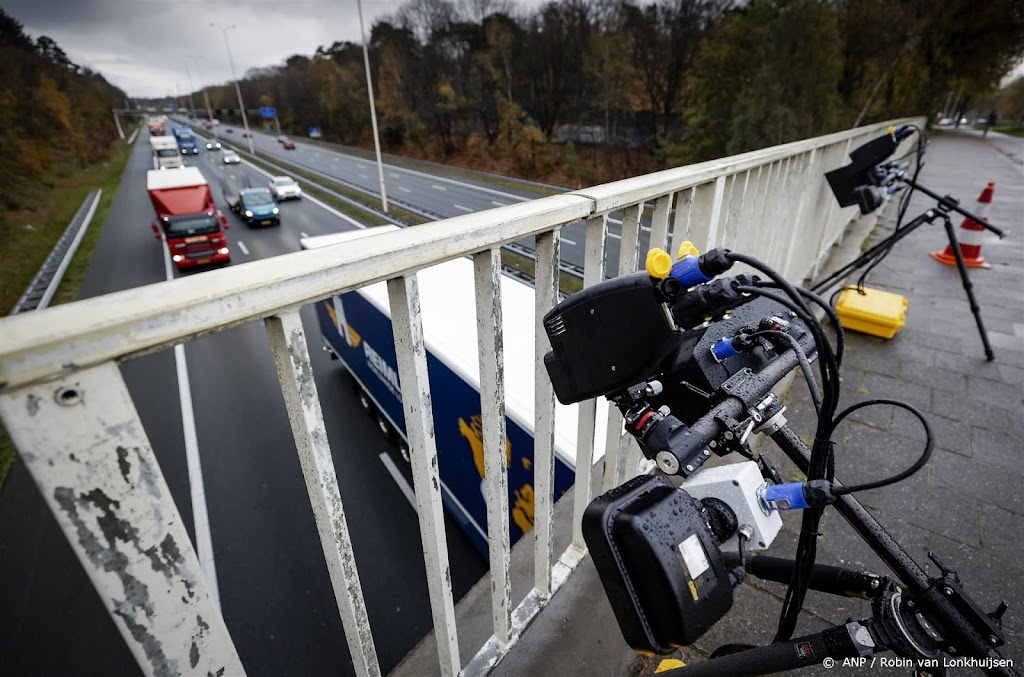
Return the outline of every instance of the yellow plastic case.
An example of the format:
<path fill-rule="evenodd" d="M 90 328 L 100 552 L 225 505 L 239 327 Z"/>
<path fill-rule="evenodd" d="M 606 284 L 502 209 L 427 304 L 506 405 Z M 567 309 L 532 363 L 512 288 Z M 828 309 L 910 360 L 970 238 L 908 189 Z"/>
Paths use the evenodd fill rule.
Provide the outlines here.
<path fill-rule="evenodd" d="M 842 291 L 835 308 L 843 328 L 890 339 L 901 330 L 905 324 L 908 301 L 904 296 L 879 290 L 864 288 L 864 294 L 860 294 L 854 287 Z"/>

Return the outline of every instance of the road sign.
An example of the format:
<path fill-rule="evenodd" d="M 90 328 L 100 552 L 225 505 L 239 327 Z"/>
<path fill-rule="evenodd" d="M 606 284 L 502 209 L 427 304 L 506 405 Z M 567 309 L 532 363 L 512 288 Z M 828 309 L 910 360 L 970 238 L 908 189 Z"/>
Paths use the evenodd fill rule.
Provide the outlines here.
<path fill-rule="evenodd" d="M 173 103 L 169 103 L 167 107 L 172 111 L 176 110 L 177 106 L 177 104 Z"/>
<path fill-rule="evenodd" d="M 265 106 L 260 108 L 260 113 L 262 118 L 267 119 L 273 119 L 277 117 L 276 108 L 274 107 L 267 107 Z"/>
<path fill-rule="evenodd" d="M 317 127 L 310 127 L 308 130 L 308 136 L 311 138 L 317 139 L 321 138 L 322 134 L 321 133 L 321 129 Z"/>

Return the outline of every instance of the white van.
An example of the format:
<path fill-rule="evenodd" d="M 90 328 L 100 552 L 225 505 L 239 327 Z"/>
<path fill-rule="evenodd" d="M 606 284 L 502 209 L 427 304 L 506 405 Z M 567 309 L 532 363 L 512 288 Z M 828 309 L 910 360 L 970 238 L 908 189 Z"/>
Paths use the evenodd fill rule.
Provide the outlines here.
<path fill-rule="evenodd" d="M 153 152 L 153 163 L 154 169 L 158 169 L 179 168 L 184 166 L 176 139 L 172 136 L 154 136 L 150 139 Z"/>

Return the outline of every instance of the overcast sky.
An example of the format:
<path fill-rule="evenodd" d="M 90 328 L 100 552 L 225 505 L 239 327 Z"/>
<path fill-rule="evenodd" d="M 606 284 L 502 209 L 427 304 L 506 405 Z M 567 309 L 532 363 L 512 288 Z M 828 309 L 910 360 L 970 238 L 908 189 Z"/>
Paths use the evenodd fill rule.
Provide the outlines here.
<path fill-rule="evenodd" d="M 356 0 L 0 0 L 5 11 L 23 24 L 26 32 L 34 38 L 44 34 L 54 39 L 75 63 L 97 70 L 132 97 L 159 97 L 189 91 L 186 64 L 191 73 L 194 92 L 203 84 L 223 83 L 232 80 L 222 30 L 209 27 L 210 23 L 238 28 L 227 31 L 238 77 L 250 68 L 277 65 L 293 54 L 312 55 L 318 46 L 340 41 L 361 43 Z M 404 0 L 362 0 L 367 35 L 376 17 L 394 13 Z M 515 0 L 523 8 L 541 4 L 540 0 Z"/>

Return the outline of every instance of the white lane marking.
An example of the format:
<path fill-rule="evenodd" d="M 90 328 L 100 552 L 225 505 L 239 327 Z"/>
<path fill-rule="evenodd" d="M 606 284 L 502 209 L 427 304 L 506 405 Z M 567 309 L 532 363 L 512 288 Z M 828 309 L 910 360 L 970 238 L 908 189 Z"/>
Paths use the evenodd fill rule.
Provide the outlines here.
<path fill-rule="evenodd" d="M 399 185 L 399 190 L 404 192 L 411 193 L 412 191 L 408 188 L 400 186 Z"/>
<path fill-rule="evenodd" d="M 219 592 L 205 492 L 191 392 L 184 346 L 179 344 L 174 347 L 174 354 L 189 482 L 196 542 L 197 553 L 211 599 L 220 608 Z M 174 276 L 169 250 L 164 236 L 162 236 L 166 277 L 168 281 L 173 280 Z"/>
<path fill-rule="evenodd" d="M 457 204 L 453 203 L 453 207 L 462 211 L 470 213 L 474 211 L 473 209 Z"/>
<path fill-rule="evenodd" d="M 612 238 L 621 240 L 622 236 L 619 234 L 608 232 L 608 236 Z"/>
<path fill-rule="evenodd" d="M 304 193 L 302 199 L 313 203 L 349 223 L 361 229 L 368 228 L 365 224 L 359 222 L 345 214 L 337 210 L 316 198 Z M 243 160 L 244 164 L 256 171 L 270 178 L 274 176 L 246 160 Z"/>
<path fill-rule="evenodd" d="M 621 225 L 622 224 L 622 220 L 609 217 L 607 222 L 614 223 Z"/>
<path fill-rule="evenodd" d="M 365 165 L 358 163 L 357 162 L 357 167 L 360 169 L 365 169 Z"/>
<path fill-rule="evenodd" d="M 304 232 L 300 232 L 300 237 L 302 238 L 306 238 L 309 236 Z"/>
<path fill-rule="evenodd" d="M 250 252 L 241 240 L 237 240 L 236 242 L 239 248 L 245 256 L 246 255 L 250 255 Z"/>
<path fill-rule="evenodd" d="M 516 195 L 497 190 L 463 182 L 448 178 L 433 175 L 405 168 L 397 167 L 396 170 L 402 172 L 423 177 L 430 180 L 463 187 L 494 195 L 511 199 L 518 202 L 523 202 L 531 200 L 532 198 Z M 480 180 L 486 180 L 485 177 Z"/>
<path fill-rule="evenodd" d="M 435 185 L 437 184 L 432 184 L 432 188 L 437 189 L 435 190 L 445 191 L 448 189 L 446 188 L 441 186 Z"/>
<path fill-rule="evenodd" d="M 389 176 L 392 178 L 398 179 L 399 177 L 399 175 L 395 173 L 389 172 Z"/>
<path fill-rule="evenodd" d="M 365 174 L 360 173 L 359 176 L 364 179 L 369 179 L 369 176 Z"/>
<path fill-rule="evenodd" d="M 559 240 L 573 246 L 577 245 L 577 242 L 569 239 L 563 236 L 559 238 Z"/>
<path fill-rule="evenodd" d="M 379 454 L 379 458 L 386 469 L 407 499 L 415 512 L 417 508 L 414 491 L 388 454 L 386 452 Z"/>
<path fill-rule="evenodd" d="M 496 201 L 491 201 L 491 204 L 498 207 L 502 206 L 506 206 L 509 204 L 507 203 Z"/>

